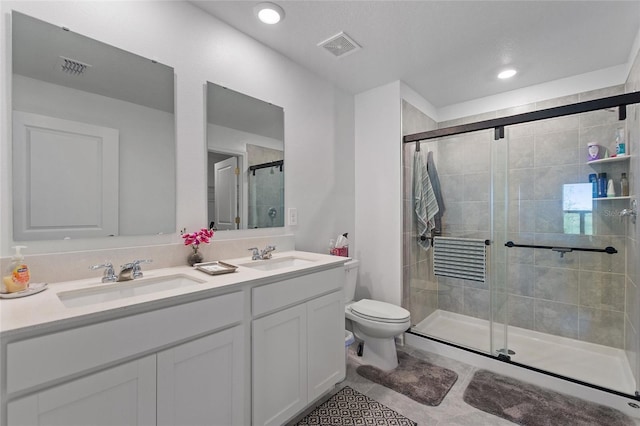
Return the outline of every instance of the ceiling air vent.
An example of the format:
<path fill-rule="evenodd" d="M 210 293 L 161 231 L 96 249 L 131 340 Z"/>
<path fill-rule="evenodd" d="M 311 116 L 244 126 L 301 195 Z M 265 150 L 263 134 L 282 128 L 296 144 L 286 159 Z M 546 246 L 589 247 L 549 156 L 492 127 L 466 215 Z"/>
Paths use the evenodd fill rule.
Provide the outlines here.
<path fill-rule="evenodd" d="M 357 43 L 343 32 L 341 32 L 318 44 L 318 46 L 322 47 L 336 57 L 343 57 L 362 48 Z"/>
<path fill-rule="evenodd" d="M 87 69 L 91 67 L 91 65 L 72 59 L 61 56 L 60 55 L 59 60 L 60 69 L 64 72 L 71 75 L 80 75 L 84 73 Z"/>

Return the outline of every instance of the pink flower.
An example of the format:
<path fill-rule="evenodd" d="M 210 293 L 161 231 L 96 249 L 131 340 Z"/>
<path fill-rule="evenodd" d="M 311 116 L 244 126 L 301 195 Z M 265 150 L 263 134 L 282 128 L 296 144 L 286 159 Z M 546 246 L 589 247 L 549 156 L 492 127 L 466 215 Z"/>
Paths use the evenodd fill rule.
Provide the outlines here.
<path fill-rule="evenodd" d="M 213 230 L 205 229 L 207 228 L 203 228 L 198 231 L 191 233 L 185 233 L 183 230 L 182 236 L 185 245 L 191 245 L 195 249 L 201 244 L 209 244 L 211 239 L 214 234 Z"/>

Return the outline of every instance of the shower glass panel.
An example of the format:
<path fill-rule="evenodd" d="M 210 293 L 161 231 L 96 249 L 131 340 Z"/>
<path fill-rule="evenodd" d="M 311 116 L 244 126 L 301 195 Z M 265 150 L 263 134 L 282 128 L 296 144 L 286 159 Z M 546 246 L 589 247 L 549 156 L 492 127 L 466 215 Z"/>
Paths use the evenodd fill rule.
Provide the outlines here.
<path fill-rule="evenodd" d="M 415 332 L 486 353 L 491 353 L 491 281 L 486 277 L 482 280 L 435 274 L 433 248 L 427 243 L 427 249 L 420 246 L 413 206 L 413 190 L 415 144 L 404 144 L 405 190 L 405 247 L 408 252 L 405 256 L 405 288 L 409 287 L 410 298 L 404 302 L 410 311 Z M 420 142 L 420 154 L 426 160 L 431 154 L 440 184 L 443 204 L 438 211 L 441 215 L 440 236 L 446 239 L 479 242 L 484 250 L 484 241 L 491 238 L 491 211 L 490 198 L 492 182 L 491 171 L 493 131 L 483 131 Z M 444 258 L 445 263 L 452 261 Z"/>
<path fill-rule="evenodd" d="M 438 249 L 420 247 L 413 204 L 414 155 L 416 142 L 403 144 L 405 210 L 404 221 L 404 306 L 411 311 L 412 332 L 498 357 L 508 357 L 513 362 L 596 386 L 631 395 L 636 393 L 636 349 L 638 338 L 631 321 L 635 309 L 625 282 L 628 223 L 619 213 L 629 206 L 629 197 L 620 197 L 620 179 L 623 172 L 629 175 L 630 157 L 587 162 L 588 142 L 613 140 L 616 131 L 629 124 L 619 120 L 616 112 L 599 110 L 505 127 L 505 138 L 494 140 L 494 130 L 485 130 L 420 141 L 421 151 L 426 157 L 431 152 L 439 178 L 444 206 L 441 219 L 441 237 L 453 239 L 490 240 L 487 252 L 488 273 L 484 282 L 436 274 Z M 612 183 L 615 196 L 594 196 L 590 174 L 605 175 Z M 613 246 L 615 253 L 596 251 Z"/>
<path fill-rule="evenodd" d="M 617 129 L 624 126 L 615 112 L 602 110 L 507 127 L 508 159 L 506 240 L 515 244 L 549 248 L 515 247 L 506 249 L 506 278 L 508 333 L 508 348 L 512 351 L 511 360 L 523 364 L 599 386 L 629 394 L 635 393 L 635 382 L 625 350 L 625 239 L 627 222 L 620 219 L 619 213 L 628 203 L 627 199 L 593 196 L 593 188 L 588 175 L 607 173 L 618 196 L 621 173 L 626 172 L 629 164 L 628 158 L 594 163 L 587 163 L 587 144 L 593 140 L 611 140 Z M 614 254 L 575 250 L 571 248 L 601 249 L 612 246 L 618 251 Z"/>
<path fill-rule="evenodd" d="M 284 174 L 282 166 L 270 166 L 253 170 L 249 172 L 248 211 L 248 228 L 284 227 Z"/>

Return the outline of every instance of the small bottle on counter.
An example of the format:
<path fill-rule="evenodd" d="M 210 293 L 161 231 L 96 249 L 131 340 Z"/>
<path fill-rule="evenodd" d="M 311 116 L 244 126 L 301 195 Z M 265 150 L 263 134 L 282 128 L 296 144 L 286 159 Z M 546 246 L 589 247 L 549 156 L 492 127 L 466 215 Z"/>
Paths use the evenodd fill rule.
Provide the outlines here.
<path fill-rule="evenodd" d="M 621 188 L 621 196 L 629 196 L 629 183 L 627 178 L 626 173 L 622 173 L 620 182 Z"/>

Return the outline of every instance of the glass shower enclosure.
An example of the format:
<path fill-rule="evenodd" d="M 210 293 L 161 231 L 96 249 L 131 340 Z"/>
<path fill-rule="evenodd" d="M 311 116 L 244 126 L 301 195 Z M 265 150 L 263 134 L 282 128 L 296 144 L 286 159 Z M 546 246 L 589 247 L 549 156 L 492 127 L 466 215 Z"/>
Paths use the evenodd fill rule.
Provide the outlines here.
<path fill-rule="evenodd" d="M 635 395 L 638 388 L 638 296 L 627 275 L 627 247 L 629 231 L 631 196 L 622 194 L 621 175 L 629 175 L 630 157 L 588 158 L 587 143 L 611 140 L 619 128 L 628 136 L 630 126 L 638 126 L 634 120 L 623 121 L 627 106 L 640 101 L 640 94 L 633 93 L 468 124 L 459 125 L 405 136 L 403 145 L 405 210 L 404 239 L 404 306 L 411 311 L 412 333 L 624 395 Z M 424 161 L 436 175 L 442 202 L 431 222 L 432 228 L 421 234 L 416 218 L 422 213 L 414 211 L 414 161 Z M 472 275 L 474 259 L 469 247 L 484 247 L 483 277 Z M 604 179 L 604 192 L 600 191 L 597 178 Z M 623 107 L 611 109 L 609 104 Z"/>

